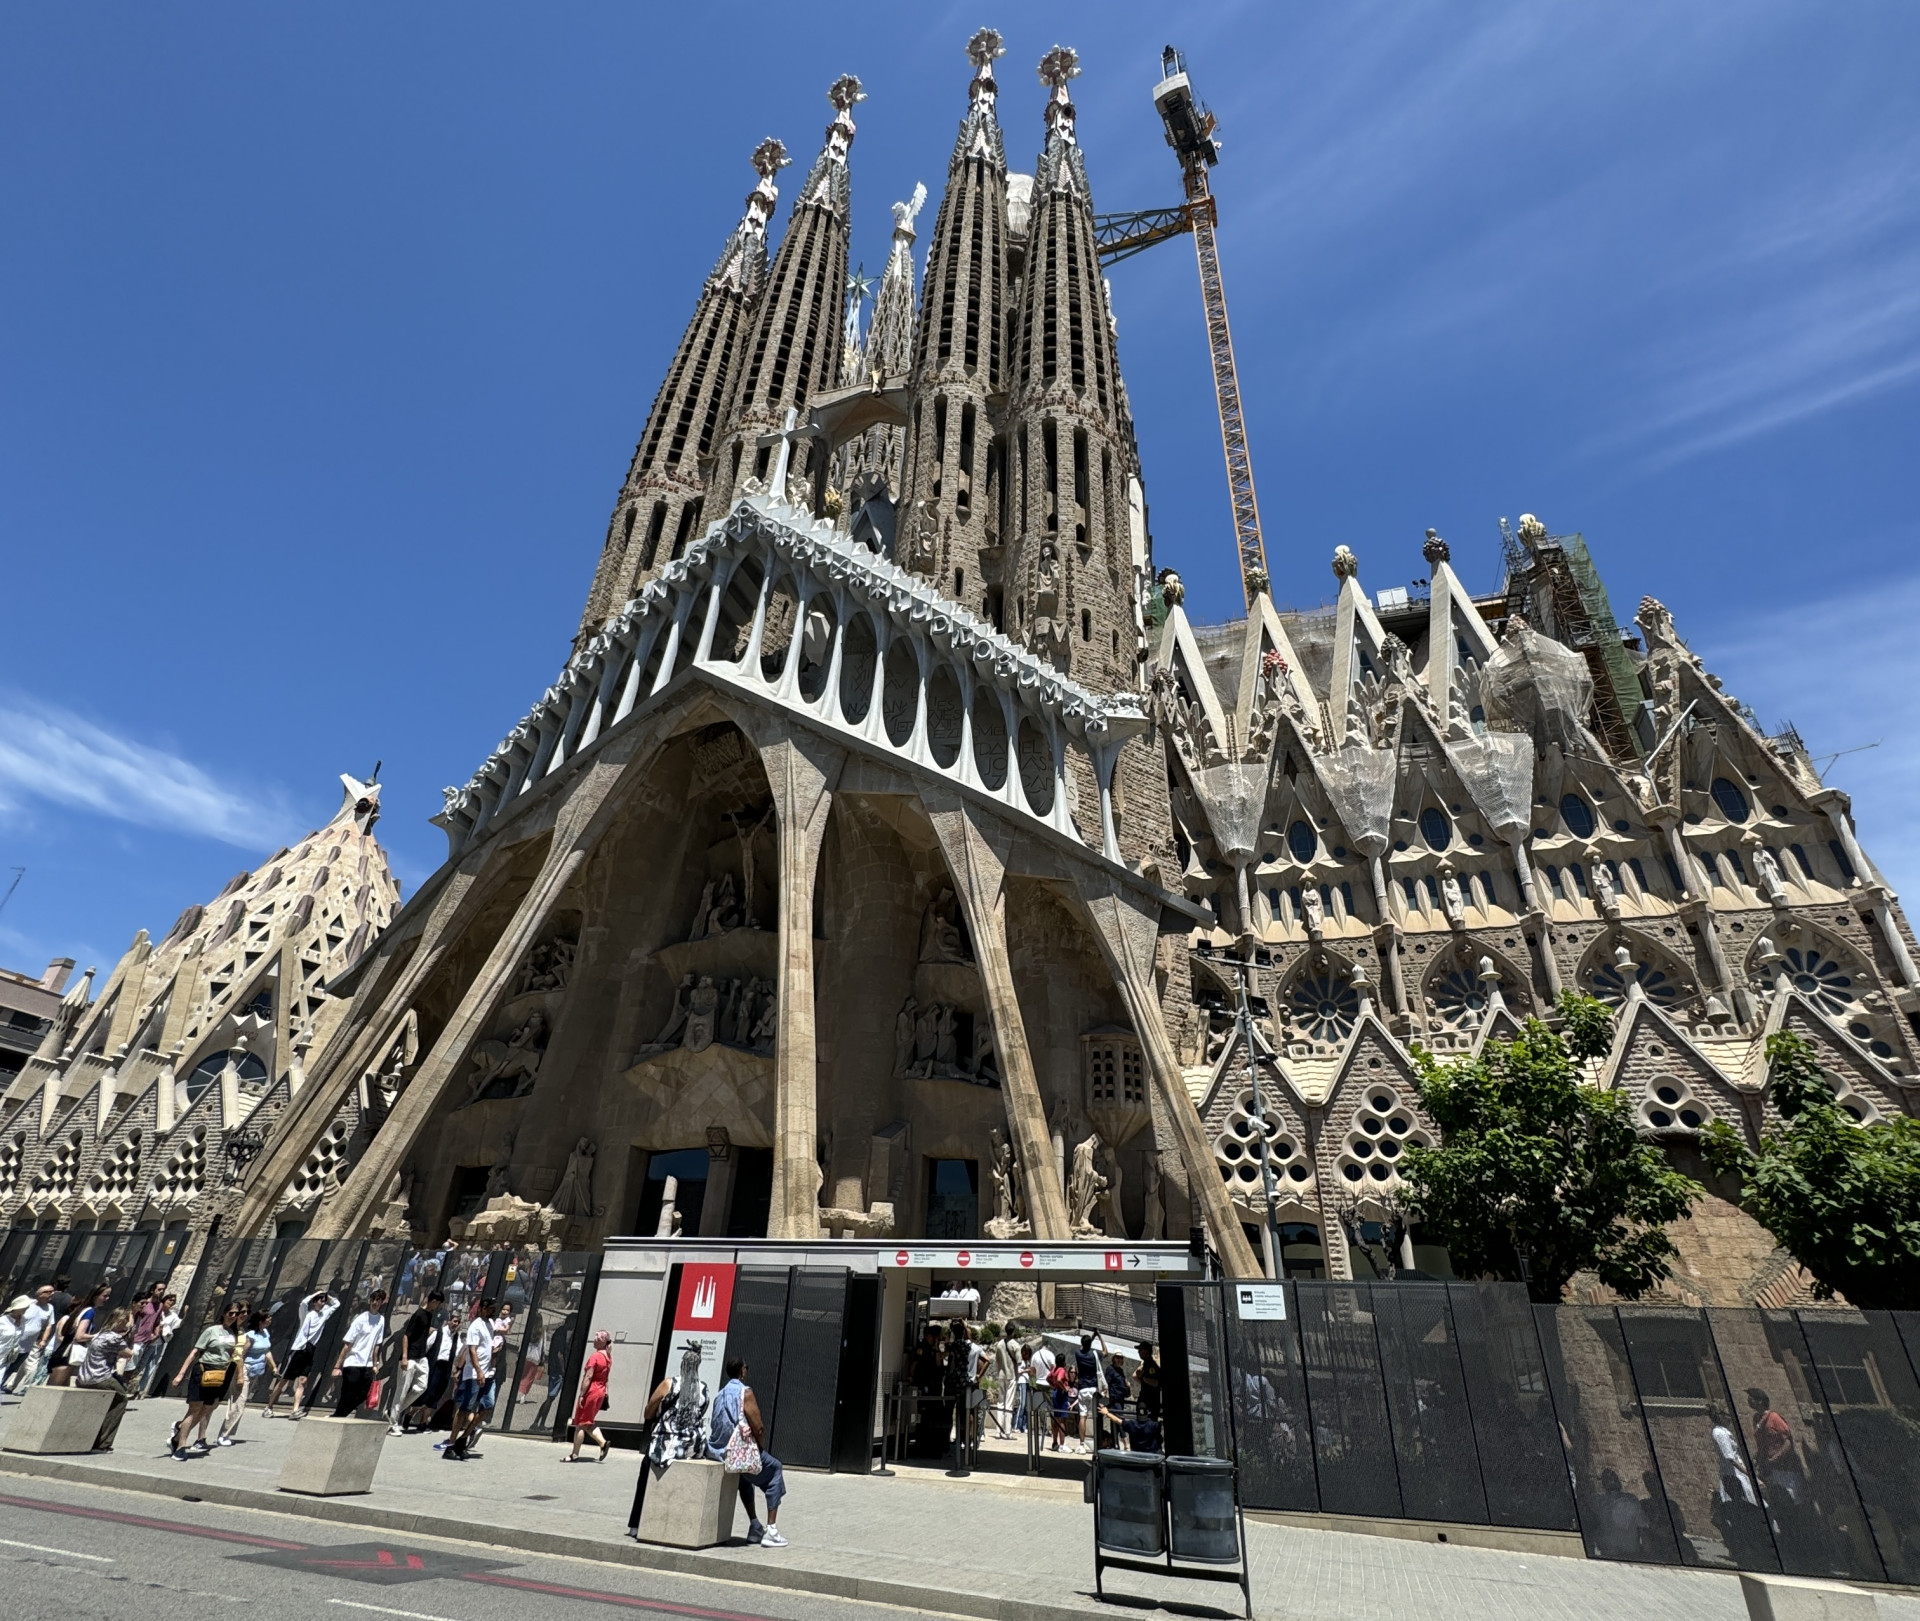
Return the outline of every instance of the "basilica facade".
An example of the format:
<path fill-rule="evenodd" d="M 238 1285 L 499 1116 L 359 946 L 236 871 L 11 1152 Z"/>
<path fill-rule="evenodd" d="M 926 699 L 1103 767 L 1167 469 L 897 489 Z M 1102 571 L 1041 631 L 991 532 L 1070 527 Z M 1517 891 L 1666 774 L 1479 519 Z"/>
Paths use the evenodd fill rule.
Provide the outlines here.
<path fill-rule="evenodd" d="M 1528 516 L 1502 529 L 1496 592 L 1472 594 L 1430 530 L 1423 586 L 1368 592 L 1349 548 L 1332 550 L 1333 606 L 1283 611 L 1254 578 L 1244 619 L 1193 624 L 1178 574 L 1156 556 L 1072 96 L 1074 53 L 1048 53 L 1032 172 L 1009 169 L 994 32 L 971 39 L 964 111 L 918 271 L 921 196 L 895 205 L 893 243 L 864 332 L 846 294 L 858 80 L 833 83 L 830 121 L 773 246 L 786 148 L 762 141 L 744 211 L 705 281 L 617 496 L 571 655 L 555 681 L 445 804 L 446 864 L 325 981 L 331 1009 L 254 1155 L 215 1200 L 230 1233 L 268 1232 L 325 1142 L 345 1143 L 298 1214 L 313 1236 L 518 1237 L 584 1247 L 625 1232 L 823 1237 L 1209 1237 L 1234 1274 L 1261 1271 L 1269 1158 L 1285 1267 L 1337 1279 L 1395 1261 L 1445 1268 L 1414 1231 L 1386 1257 L 1403 1145 L 1434 1140 L 1413 1085 L 1412 1049 L 1467 1054 L 1580 989 L 1617 1009 L 1615 1048 L 1593 1079 L 1630 1093 L 1645 1132 L 1695 1171 L 1697 1133 L 1719 1118 L 1754 1139 L 1769 1120 L 1763 1040 L 1785 1026 L 1812 1041 L 1859 1119 L 1920 1108 L 1920 979 L 1908 924 L 1795 734 L 1768 734 L 1699 662 L 1653 597 L 1620 624 L 1584 540 Z M 1773 1304 L 1797 1297 L 1806 1280 L 1718 1186 L 1680 1231 L 1682 1299 Z"/>

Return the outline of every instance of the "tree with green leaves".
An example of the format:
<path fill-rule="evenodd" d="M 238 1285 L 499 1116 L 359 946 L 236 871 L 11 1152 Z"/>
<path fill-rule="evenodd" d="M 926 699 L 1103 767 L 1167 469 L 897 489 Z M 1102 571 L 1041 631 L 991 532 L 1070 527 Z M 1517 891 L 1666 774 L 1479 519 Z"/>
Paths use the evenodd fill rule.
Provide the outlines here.
<path fill-rule="evenodd" d="M 1757 1155 L 1724 1121 L 1712 1121 L 1702 1142 L 1709 1165 L 1741 1177 L 1740 1205 L 1813 1275 L 1820 1299 L 1838 1293 L 1862 1309 L 1920 1309 L 1920 1121 L 1906 1115 L 1864 1125 L 1846 1113 L 1808 1043 L 1792 1031 L 1779 1031 L 1767 1040 L 1772 1100 L 1785 1126 L 1764 1132 Z"/>
<path fill-rule="evenodd" d="M 1444 1244 L 1462 1276 L 1526 1281 L 1532 1301 L 1557 1304 L 1574 1274 L 1589 1270 L 1621 1295 L 1635 1299 L 1668 1276 L 1675 1250 L 1664 1225 L 1687 1215 L 1703 1189 L 1670 1166 L 1658 1147 L 1639 1138 L 1628 1098 L 1582 1083 L 1580 1064 L 1610 1051 L 1613 1019 L 1603 1003 L 1570 994 L 1560 998 L 1561 1028 L 1557 1031 L 1533 1018 L 1513 1042 L 1488 1042 L 1480 1056 L 1442 1064 L 1423 1050 L 1416 1051 L 1420 1099 L 1443 1133 L 1440 1147 L 1410 1147 L 1403 1156 L 1401 1205 L 1430 1241 Z"/>

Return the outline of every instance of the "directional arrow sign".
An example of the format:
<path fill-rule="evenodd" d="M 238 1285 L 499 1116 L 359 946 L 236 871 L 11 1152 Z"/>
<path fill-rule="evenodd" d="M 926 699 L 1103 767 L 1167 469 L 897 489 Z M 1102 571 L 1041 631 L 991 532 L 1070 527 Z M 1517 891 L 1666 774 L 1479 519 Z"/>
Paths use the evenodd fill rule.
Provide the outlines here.
<path fill-rule="evenodd" d="M 512 1562 L 476 1558 L 439 1549 L 411 1549 L 382 1541 L 267 1550 L 239 1556 L 238 1561 L 320 1573 L 336 1578 L 385 1586 L 446 1577 L 458 1577 L 510 1568 Z"/>

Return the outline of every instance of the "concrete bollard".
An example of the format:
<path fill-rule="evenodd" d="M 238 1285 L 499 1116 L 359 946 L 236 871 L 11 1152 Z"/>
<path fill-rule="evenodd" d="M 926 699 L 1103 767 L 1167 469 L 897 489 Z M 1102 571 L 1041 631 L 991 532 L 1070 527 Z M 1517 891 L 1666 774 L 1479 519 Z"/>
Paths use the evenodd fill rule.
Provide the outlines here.
<path fill-rule="evenodd" d="M 1787 1576 L 1741 1572 L 1740 1579 L 1751 1621 L 1876 1621 L 1877 1608 L 1873 1593 L 1837 1582 Z"/>
<path fill-rule="evenodd" d="M 361 1494 L 371 1490 L 388 1426 L 383 1421 L 311 1415 L 298 1425 L 290 1426 L 292 1438 L 278 1484 L 281 1491 L 322 1496 Z"/>
<path fill-rule="evenodd" d="M 684 1548 L 706 1548 L 730 1541 L 738 1498 L 738 1477 L 728 1474 L 720 1462 L 691 1458 L 673 1463 L 660 1475 L 648 1479 L 637 1536 L 640 1541 Z"/>
<path fill-rule="evenodd" d="M 69 1386 L 36 1385 L 27 1390 L 6 1437 L 4 1451 L 42 1455 L 92 1452 L 100 1427 L 107 1417 L 114 1398 L 114 1391 Z"/>

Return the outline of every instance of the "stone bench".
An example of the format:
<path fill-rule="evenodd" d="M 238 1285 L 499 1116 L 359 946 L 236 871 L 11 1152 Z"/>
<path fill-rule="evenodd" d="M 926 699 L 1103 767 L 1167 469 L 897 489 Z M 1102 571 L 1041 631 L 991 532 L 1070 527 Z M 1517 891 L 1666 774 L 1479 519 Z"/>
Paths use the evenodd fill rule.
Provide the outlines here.
<path fill-rule="evenodd" d="M 291 1427 L 292 1437 L 278 1484 L 278 1490 L 309 1495 L 330 1496 L 368 1493 L 372 1486 L 387 1431 L 386 1421 L 351 1417 L 310 1416 Z"/>
<path fill-rule="evenodd" d="M 1877 1606 L 1872 1592 L 1837 1582 L 1777 1575 L 1741 1572 L 1740 1580 L 1751 1621 L 1875 1621 Z"/>
<path fill-rule="evenodd" d="M 114 1391 L 69 1386 L 35 1385 L 27 1390 L 3 1444 L 6 1451 L 42 1455 L 92 1452 L 101 1426 L 107 1418 L 114 1399 Z"/>
<path fill-rule="evenodd" d="M 640 1541 L 684 1548 L 705 1548 L 730 1542 L 739 1498 L 738 1477 L 727 1473 L 720 1462 L 700 1459 L 674 1461 L 663 1474 L 649 1474 L 637 1536 Z"/>

